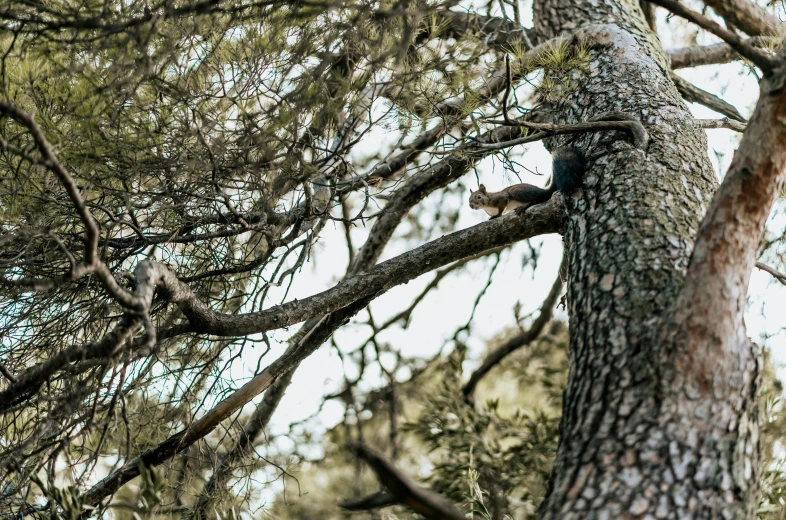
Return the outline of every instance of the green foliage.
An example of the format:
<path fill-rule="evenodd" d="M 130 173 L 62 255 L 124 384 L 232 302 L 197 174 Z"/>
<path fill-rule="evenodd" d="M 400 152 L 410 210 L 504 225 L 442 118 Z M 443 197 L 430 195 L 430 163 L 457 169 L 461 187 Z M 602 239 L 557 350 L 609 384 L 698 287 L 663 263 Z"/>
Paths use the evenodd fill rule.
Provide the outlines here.
<path fill-rule="evenodd" d="M 439 388 L 426 401 L 425 408 L 419 419 L 409 425 L 409 429 L 426 442 L 437 459 L 428 482 L 432 488 L 458 502 L 464 502 L 471 511 L 485 517 L 491 509 L 508 514 L 515 510 L 515 518 L 532 518 L 545 493 L 556 449 L 560 401 L 548 398 L 549 386 L 563 377 L 552 369 L 564 370 L 564 344 L 550 344 L 548 349 L 539 350 L 537 358 L 523 353 L 513 357 L 527 357 L 535 369 L 530 373 L 526 370 L 518 374 L 505 371 L 504 366 L 496 369 L 505 373 L 503 378 L 495 377 L 495 384 L 487 392 L 494 396 L 497 391 L 504 391 L 506 384 L 513 383 L 515 395 L 524 396 L 539 393 L 544 397 L 527 408 L 517 408 L 523 402 L 514 397 L 508 406 L 501 406 L 498 398 L 489 399 L 481 406 L 471 406 L 465 401 L 462 391 L 462 374 L 463 354 L 457 353 L 448 358 L 439 371 L 442 375 Z M 512 358 L 503 365 L 516 365 Z M 538 358 L 547 364 L 539 365 Z"/>
<path fill-rule="evenodd" d="M 309 258 L 311 246 L 328 219 L 339 214 L 336 194 L 348 178 L 409 147 L 415 129 L 444 128 L 443 140 L 393 178 L 367 182 L 361 222 L 380 213 L 369 184 L 389 188 L 442 154 L 446 145 L 459 145 L 487 127 L 482 117 L 500 110 L 482 94 L 505 54 L 469 29 L 461 34 L 436 16 L 450 6 L 438 1 L 256 2 L 208 2 L 127 0 L 7 0 L 0 23 L 0 98 L 32 113 L 96 219 L 101 235 L 99 254 L 120 283 L 133 290 L 129 271 L 147 258 L 163 261 L 215 312 L 258 312 L 274 302 L 268 291 L 296 272 L 287 257 Z M 288 486 L 264 513 L 279 520 L 359 518 L 336 507 L 336 500 L 376 491 L 377 479 L 343 448 L 358 437 L 392 456 L 400 469 L 453 500 L 468 513 L 483 518 L 531 518 L 544 495 L 555 453 L 562 391 L 566 380 L 565 329 L 507 358 L 476 390 L 477 406 L 466 403 L 462 393 L 464 354 L 460 349 L 399 388 L 398 419 L 406 423 L 391 449 L 390 396 L 346 398 L 347 420 L 319 441 L 325 457 L 305 461 L 300 453 L 270 453 L 275 470 L 258 457 L 233 473 L 231 483 L 247 482 L 265 471 Z M 150 356 L 128 347 L 144 333 L 136 329 L 131 339 L 99 357 L 68 360 L 9 413 L 0 417 L 0 447 L 10 469 L 2 475 L 3 499 L 16 508 L 48 502 L 41 516 L 74 520 L 85 513 L 80 495 L 95 478 L 163 441 L 242 385 L 233 362 L 267 364 L 268 337 L 223 340 L 192 335 L 158 343 Z M 93 276 L 67 281 L 72 264 L 84 255 L 84 226 L 55 176 L 44 165 L 27 128 L 6 118 L 0 119 L 0 277 L 54 279 L 63 282 L 46 294 L 23 293 L 0 285 L 0 356 L 5 370 L 14 375 L 71 347 L 99 340 L 125 317 Z M 198 496 L 238 423 L 220 427 L 164 470 L 141 468 L 139 478 L 115 494 L 111 514 L 121 520 L 182 516 Z M 511 46 L 516 74 L 540 74 L 535 97 L 553 101 L 573 89 L 592 60 L 589 42 L 555 44 L 537 59 L 525 63 L 523 43 Z M 786 424 L 774 375 L 765 373 L 763 448 L 766 455 L 761 519 L 779 519 L 786 501 L 781 438 Z M 453 232 L 459 217 L 447 200 L 463 188 L 445 187 L 436 224 L 423 226 L 419 210 L 411 211 L 396 238 L 420 240 L 436 232 Z M 259 488 L 238 486 L 219 490 L 220 505 L 211 509 L 222 519 L 233 520 L 257 498 Z M 158 294 L 149 318 L 161 332 L 185 322 L 179 308 Z M 391 508 L 373 518 L 415 519 L 405 508 Z M 313 214 L 303 218 L 308 181 L 323 192 L 310 194 Z M 461 97 L 458 113 L 445 114 L 438 104 Z M 306 434 L 293 440 L 307 447 L 318 443 Z M 380 132 L 354 149 L 362 136 Z M 26 490 L 15 498 L 4 490 Z"/>
<path fill-rule="evenodd" d="M 446 358 L 437 360 L 415 380 L 399 385 L 400 407 L 406 420 L 400 431 L 401 455 L 394 463 L 411 477 L 422 478 L 423 485 L 447 496 L 460 508 L 481 518 L 493 518 L 498 511 L 516 519 L 532 518 L 546 490 L 556 448 L 561 398 L 566 372 L 566 327 L 557 324 L 549 341 L 540 341 L 510 356 L 485 379 L 476 391 L 479 406 L 470 405 L 464 399 L 462 391 L 464 352 L 461 348 Z M 370 518 L 361 513 L 343 512 L 335 506 L 337 499 L 364 496 L 378 490 L 376 480 L 367 468 L 359 474 L 357 462 L 344 448 L 352 439 L 353 427 L 348 429 L 341 425 L 330 431 L 322 445 L 327 454 L 321 460 L 311 462 L 295 473 L 303 498 L 294 497 L 291 484 L 285 497 L 280 494 L 269 511 L 270 517 L 284 520 Z M 364 441 L 384 451 L 389 447 L 387 403 L 371 399 L 367 408 L 373 415 L 361 425 Z M 408 519 L 418 517 L 404 508 L 386 508 L 381 518 Z M 490 349 L 507 339 L 507 334 L 490 341 Z"/>
<path fill-rule="evenodd" d="M 140 481 L 137 502 L 137 510 L 133 512 L 134 520 L 138 520 L 142 518 L 149 518 L 155 509 L 161 502 L 161 496 L 164 489 L 164 481 L 156 470 L 152 468 L 147 468 L 144 464 L 140 464 L 140 473 L 139 477 Z"/>
<path fill-rule="evenodd" d="M 47 500 L 49 506 L 44 513 L 45 517 L 51 520 L 79 520 L 84 512 L 80 489 L 75 486 L 69 486 L 62 488 L 46 485 L 38 476 L 32 475 L 31 479 L 41 490 L 43 495 Z"/>
<path fill-rule="evenodd" d="M 297 272 L 286 263 L 294 257 L 308 259 L 311 245 L 331 214 L 336 181 L 347 175 L 354 138 L 338 150 L 329 150 L 349 118 L 378 109 L 382 84 L 402 87 L 394 97 L 450 96 L 467 86 L 467 72 L 485 51 L 464 43 L 412 42 L 422 32 L 443 30 L 434 18 L 440 2 L 413 2 L 402 12 L 400 2 L 226 2 L 200 4 L 194 13 L 195 3 L 104 0 L 47 2 L 46 6 L 13 0 L 1 8 L 6 15 L 0 23 L 0 98 L 33 114 L 62 164 L 72 177 L 101 231 L 100 257 L 127 289 L 133 268 L 147 258 L 164 261 L 216 312 L 250 312 L 270 306 L 269 290 Z M 119 344 L 111 363 L 86 363 L 49 379 L 45 390 L 13 414 L 0 417 L 0 443 L 20 457 L 26 470 L 35 473 L 51 456 L 69 465 L 94 463 L 104 455 L 128 458 L 159 442 L 191 421 L 204 406 L 235 386 L 227 366 L 260 339 L 214 342 L 199 337 L 158 344 L 154 358 L 141 361 Z M 43 166 L 27 128 L 1 117 L 0 184 L 0 277 L 63 279 L 84 254 L 84 227 L 57 178 Z M 20 294 L 16 288 L 0 285 L 0 358 L 12 374 L 67 348 L 100 339 L 123 319 L 123 312 L 90 275 L 43 294 Z M 322 176 L 325 163 L 337 156 L 344 162 L 318 185 L 327 188 L 312 197 L 321 223 L 283 221 L 282 215 L 304 201 L 303 182 Z M 429 122 L 402 109 L 383 110 L 358 126 L 356 135 L 389 123 L 402 135 Z M 150 313 L 153 324 L 162 330 L 183 319 L 176 306 L 161 301 Z M 37 443 L 35 421 L 43 421 L 71 450 L 60 450 L 58 442 Z M 439 56 L 436 45 L 462 56 L 463 64 L 454 70 L 451 56 Z M 70 434 L 75 427 L 81 432 L 73 447 Z"/>
<path fill-rule="evenodd" d="M 523 75 L 542 68 L 542 75 L 535 93 L 537 98 L 542 101 L 553 102 L 563 97 L 576 88 L 579 74 L 588 70 L 591 59 L 591 48 L 588 42 L 581 40 L 577 42 L 568 42 L 563 40 L 554 45 L 550 45 L 546 52 L 540 54 L 536 59 L 520 63 L 519 67 Z"/>

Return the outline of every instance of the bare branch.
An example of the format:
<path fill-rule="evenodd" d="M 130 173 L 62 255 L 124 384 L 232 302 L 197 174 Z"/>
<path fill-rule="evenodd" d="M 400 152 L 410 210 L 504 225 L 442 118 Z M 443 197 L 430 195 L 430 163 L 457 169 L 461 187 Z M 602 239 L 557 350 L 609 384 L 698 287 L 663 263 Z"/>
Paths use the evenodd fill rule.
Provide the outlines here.
<path fill-rule="evenodd" d="M 375 223 L 363 248 L 348 270 L 346 277 L 369 268 L 376 262 L 395 229 L 410 209 L 429 193 L 445 185 L 457 174 L 462 174 L 463 170 L 442 167 L 447 163 L 443 161 L 434 167 L 417 174 L 398 190 L 389 201 L 384 214 Z M 198 518 L 205 516 L 212 499 L 211 495 L 217 487 L 224 485 L 232 467 L 232 463 L 242 455 L 266 425 L 290 382 L 296 366 L 277 379 L 267 391 L 248 422 L 244 425 L 242 435 L 218 465 L 199 498 L 193 515 Z M 295 347 L 310 353 L 320 346 L 324 335 L 317 326 L 317 319 L 312 318 L 306 322 L 292 340 L 293 344 L 284 355 L 288 355 Z M 415 300 L 406 312 L 410 312 L 432 287 L 436 286 L 443 277 L 453 270 L 476 258 L 499 252 L 502 248 L 495 248 L 461 260 L 438 272 L 426 289 Z M 401 318 L 401 314 L 383 325 L 383 329 Z M 302 336 L 312 330 L 314 334 L 306 341 Z M 330 327 L 323 322 L 321 328 Z"/>
<path fill-rule="evenodd" d="M 347 320 L 374 299 L 396 285 L 412 279 L 419 275 L 467 256 L 534 236 L 560 231 L 563 220 L 563 199 L 556 193 L 548 203 L 531 208 L 521 214 L 513 213 L 443 237 L 345 280 L 331 290 L 299 302 L 291 302 L 246 318 L 222 315 L 220 320 L 211 323 L 210 333 L 234 331 L 229 335 L 251 334 L 253 329 L 265 323 L 277 328 L 296 323 L 305 317 L 328 313 L 322 320 L 323 327 L 316 326 L 307 334 L 312 334 L 309 350 L 291 348 L 263 371 L 193 424 L 120 468 L 94 486 L 84 497 L 84 504 L 95 505 L 139 474 L 139 464 L 143 463 L 148 467 L 156 466 L 183 450 L 212 431 L 220 422 L 229 417 L 257 395 L 264 391 L 282 375 L 295 367 Z M 298 342 L 298 346 L 305 345 L 305 337 Z"/>
<path fill-rule="evenodd" d="M 434 520 L 466 520 L 465 516 L 450 502 L 444 497 L 415 483 L 412 479 L 403 473 L 384 457 L 380 454 L 359 443 L 352 448 L 355 453 L 366 462 L 377 475 L 380 482 L 393 496 L 398 503 L 405 505 L 426 518 Z M 378 494 L 365 499 L 365 503 L 369 505 L 383 503 L 388 495 Z M 358 501 L 351 501 L 348 505 L 357 507 Z"/>
<path fill-rule="evenodd" d="M 719 113 L 742 123 L 747 122 L 744 118 L 733 105 L 714 95 L 701 89 L 674 73 L 670 73 L 670 77 L 675 84 L 677 89 L 686 101 L 698 103 Z"/>
<path fill-rule="evenodd" d="M 768 265 L 758 261 L 755 265 L 758 269 L 765 271 L 770 274 L 780 282 L 781 284 L 786 285 L 786 275 L 780 272 Z"/>
<path fill-rule="evenodd" d="M 98 228 L 96 223 L 80 194 L 76 183 L 59 161 L 44 134 L 33 118 L 33 114 L 27 114 L 17 107 L 4 101 L 0 101 L 0 114 L 6 115 L 28 129 L 44 160 L 43 162 L 55 175 L 63 186 L 68 196 L 75 208 L 84 226 L 87 239 L 85 247 L 85 263 L 92 266 L 97 260 L 97 251 L 99 236 Z"/>
<path fill-rule="evenodd" d="M 69 364 L 76 361 L 107 357 L 130 337 L 139 323 L 139 319 L 121 320 L 113 330 L 98 341 L 83 344 L 65 349 L 46 361 L 33 366 L 17 376 L 15 381 L 0 393 L 0 413 L 10 410 L 20 402 L 26 399 L 33 394 L 55 373 L 62 370 Z"/>
<path fill-rule="evenodd" d="M 349 511 L 363 511 L 382 508 L 397 505 L 399 502 L 393 494 L 385 491 L 380 491 L 358 499 L 349 500 L 338 503 L 338 506 Z"/>
<path fill-rule="evenodd" d="M 216 490 L 224 487 L 231 475 L 234 463 L 239 460 L 251 450 L 256 439 L 268 424 L 286 390 L 297 367 L 294 367 L 275 380 L 267 389 L 262 400 L 244 425 L 238 439 L 219 461 L 212 475 L 205 485 L 194 507 L 192 518 L 204 519 L 208 518 L 208 510 Z"/>
<path fill-rule="evenodd" d="M 696 120 L 697 125 L 705 129 L 721 129 L 721 128 L 733 130 L 740 133 L 744 132 L 748 125 L 736 121 L 724 118 L 725 119 L 700 119 Z"/>
<path fill-rule="evenodd" d="M 639 119 L 632 115 L 619 112 L 606 112 L 592 118 L 589 122 L 567 125 L 560 125 L 548 123 L 534 123 L 522 120 L 508 121 L 491 120 L 488 122 L 509 126 L 514 126 L 534 129 L 542 132 L 507 141 L 487 144 L 483 142 L 474 146 L 486 152 L 493 150 L 503 149 L 518 145 L 541 140 L 551 136 L 578 133 L 611 130 L 621 130 L 628 131 L 631 135 L 636 148 L 645 150 L 649 142 L 649 136 Z"/>
<path fill-rule="evenodd" d="M 772 57 L 768 54 L 752 46 L 747 42 L 732 32 L 724 28 L 703 15 L 687 8 L 679 2 L 675 0 L 648 0 L 654 4 L 663 7 L 675 14 L 692 22 L 722 39 L 743 56 L 751 61 L 763 71 L 765 75 L 771 74 L 774 64 Z"/>
<path fill-rule="evenodd" d="M 700 227 L 685 278 L 685 282 L 675 303 L 675 313 L 668 330 L 680 339 L 674 342 L 684 346 L 680 355 L 688 356 L 683 366 L 691 366 L 690 376 L 700 388 L 706 388 L 710 380 L 716 396 L 734 384 L 727 377 L 739 365 L 741 353 L 749 351 L 743 315 L 746 304 L 751 270 L 756 264 L 756 254 L 771 208 L 781 191 L 786 174 L 786 120 L 782 115 L 786 110 L 786 71 L 783 66 L 786 55 L 783 51 L 777 56 L 781 66 L 761 81 L 761 96 L 726 175 Z"/>
<path fill-rule="evenodd" d="M 4 364 L 0 363 L 0 374 L 1 374 L 10 382 L 14 384 L 17 380 L 10 371 L 6 368 Z"/>
<path fill-rule="evenodd" d="M 676 69 L 715 64 L 722 64 L 737 60 L 744 58 L 729 45 L 725 43 L 711 44 L 713 45 L 699 46 L 699 45 L 670 50 L 669 55 L 671 59 L 671 65 L 672 69 Z M 775 43 L 775 38 L 769 37 L 754 37 L 743 41 L 748 45 L 756 47 L 761 47 Z"/>
<path fill-rule="evenodd" d="M 527 29 L 509 20 L 497 17 L 480 15 L 475 13 L 460 12 L 448 10 L 439 10 L 437 14 L 437 19 L 444 34 L 454 37 L 459 38 L 471 31 L 485 36 L 484 43 L 497 50 L 507 50 L 516 46 L 519 42 L 523 43 L 525 48 L 529 49 L 533 48 Z"/>
<path fill-rule="evenodd" d="M 779 28 L 782 24 L 780 20 L 768 12 L 751 0 L 703 0 L 705 4 L 713 8 L 717 14 L 724 18 L 726 22 L 752 36 L 762 35 L 771 36 L 778 36 Z"/>
<path fill-rule="evenodd" d="M 651 30 L 657 34 L 657 28 L 656 19 L 655 6 L 646 0 L 640 0 L 639 3 L 643 13 L 646 21 Z"/>

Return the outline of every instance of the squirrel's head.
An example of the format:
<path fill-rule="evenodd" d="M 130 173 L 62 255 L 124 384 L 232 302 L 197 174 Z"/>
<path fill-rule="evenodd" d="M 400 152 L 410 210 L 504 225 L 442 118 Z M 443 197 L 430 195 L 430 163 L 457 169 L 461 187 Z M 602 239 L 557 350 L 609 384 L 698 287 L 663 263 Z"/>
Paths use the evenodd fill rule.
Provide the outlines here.
<path fill-rule="evenodd" d="M 476 191 L 470 190 L 469 204 L 472 209 L 481 209 L 488 205 L 488 195 L 485 187 L 482 183 Z"/>

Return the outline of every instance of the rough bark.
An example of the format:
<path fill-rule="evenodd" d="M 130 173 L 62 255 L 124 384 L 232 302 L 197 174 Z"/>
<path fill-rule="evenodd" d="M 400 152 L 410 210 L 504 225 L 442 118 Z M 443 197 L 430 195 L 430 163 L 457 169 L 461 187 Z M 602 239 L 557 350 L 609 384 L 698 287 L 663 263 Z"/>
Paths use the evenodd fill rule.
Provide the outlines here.
<path fill-rule="evenodd" d="M 661 341 L 666 346 L 661 385 L 664 389 L 659 422 L 668 425 L 668 433 L 676 444 L 669 456 L 678 460 L 692 484 L 681 492 L 688 502 L 699 503 L 698 510 L 724 517 L 754 517 L 758 501 L 758 483 L 760 474 L 758 396 L 759 378 L 762 363 L 758 349 L 747 337 L 744 317 L 750 276 L 771 208 L 782 190 L 786 169 L 786 71 L 782 61 L 760 82 L 761 94 L 755 111 L 727 173 L 699 230 L 685 283 L 676 302 L 674 315 L 667 321 Z M 682 426 L 691 418 L 690 429 Z"/>
<path fill-rule="evenodd" d="M 706 385 L 697 387 L 687 374 L 697 366 L 685 363 L 684 353 L 699 344 L 681 336 L 688 345 L 675 348 L 675 337 L 660 333 L 681 295 L 696 235 L 717 183 L 709 164 L 705 137 L 681 100 L 661 59 L 662 49 L 642 31 L 644 21 L 637 2 L 621 0 L 599 3 L 590 1 L 544 0 L 535 3 L 536 31 L 547 38 L 584 22 L 589 30 L 607 35 L 608 47 L 597 49 L 587 73 L 572 73 L 577 85 L 555 108 L 563 123 L 584 120 L 601 111 L 617 110 L 638 115 L 652 136 L 649 148 L 644 153 L 611 136 L 578 139 L 590 160 L 584 190 L 572 199 L 566 241 L 570 248 L 568 296 L 570 323 L 570 374 L 564 402 L 560 442 L 551 488 L 539 514 L 543 519 L 623 518 L 746 518 L 755 504 L 756 430 L 754 399 L 757 388 L 757 355 L 746 339 L 741 323 L 735 323 L 725 340 L 737 348 L 695 351 L 691 363 L 702 360 Z M 746 291 L 737 283 L 734 294 L 712 294 L 716 298 L 732 298 L 740 316 Z M 719 363 L 728 369 L 712 373 Z"/>

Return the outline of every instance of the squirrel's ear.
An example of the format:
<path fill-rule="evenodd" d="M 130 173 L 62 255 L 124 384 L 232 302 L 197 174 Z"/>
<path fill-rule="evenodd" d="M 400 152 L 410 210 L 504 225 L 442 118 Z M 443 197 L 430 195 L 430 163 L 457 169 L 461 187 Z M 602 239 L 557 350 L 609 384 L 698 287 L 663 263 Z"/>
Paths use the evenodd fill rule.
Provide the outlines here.
<path fill-rule="evenodd" d="M 478 191 L 483 192 L 481 193 L 486 193 L 486 186 L 485 188 L 484 184 L 480 184 L 479 187 Z"/>

